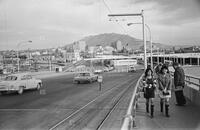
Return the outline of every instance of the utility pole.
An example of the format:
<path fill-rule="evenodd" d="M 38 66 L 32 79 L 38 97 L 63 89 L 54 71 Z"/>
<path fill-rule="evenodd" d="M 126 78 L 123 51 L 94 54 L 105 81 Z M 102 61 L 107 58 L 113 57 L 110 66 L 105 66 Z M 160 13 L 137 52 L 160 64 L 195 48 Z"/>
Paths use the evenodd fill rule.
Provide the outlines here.
<path fill-rule="evenodd" d="M 26 43 L 32 43 L 32 41 L 28 40 L 30 41 L 23 41 L 18 43 L 17 46 L 17 59 L 18 71 L 19 73 L 20 67 L 20 63 L 19 52 L 19 48 L 21 44 Z"/>
<path fill-rule="evenodd" d="M 133 14 L 110 14 L 107 16 L 112 17 L 120 17 L 135 16 L 140 16 L 142 19 L 142 26 L 143 38 L 144 52 L 144 67 L 145 71 L 147 67 L 147 63 L 146 48 L 146 44 L 145 29 L 145 23 L 144 12 L 142 9 L 141 13 Z"/>
<path fill-rule="evenodd" d="M 148 30 L 149 31 L 150 43 L 150 51 L 151 51 L 150 55 L 151 67 L 153 70 L 153 64 L 152 51 L 152 35 L 150 27 L 149 27 L 146 23 L 145 26 Z M 134 24 L 143 24 L 141 23 L 129 23 L 126 25 L 130 26 Z"/>

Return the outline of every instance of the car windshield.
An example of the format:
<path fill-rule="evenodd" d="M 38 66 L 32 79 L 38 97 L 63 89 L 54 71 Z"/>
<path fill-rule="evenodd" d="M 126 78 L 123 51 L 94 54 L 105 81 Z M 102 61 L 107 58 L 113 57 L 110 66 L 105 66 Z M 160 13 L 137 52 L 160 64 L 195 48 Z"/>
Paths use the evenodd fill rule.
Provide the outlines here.
<path fill-rule="evenodd" d="M 90 76 L 90 74 L 88 73 L 80 73 L 79 76 Z"/>
<path fill-rule="evenodd" d="M 17 80 L 17 77 L 15 76 L 7 76 L 5 79 L 5 81 L 12 81 Z"/>

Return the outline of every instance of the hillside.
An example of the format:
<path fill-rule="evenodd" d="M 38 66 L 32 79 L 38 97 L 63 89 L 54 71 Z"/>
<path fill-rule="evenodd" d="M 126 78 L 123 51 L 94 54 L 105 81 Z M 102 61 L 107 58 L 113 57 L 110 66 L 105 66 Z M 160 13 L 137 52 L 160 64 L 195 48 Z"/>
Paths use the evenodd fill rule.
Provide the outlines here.
<path fill-rule="evenodd" d="M 143 41 L 139 39 L 137 39 L 128 35 L 112 33 L 105 33 L 103 34 L 88 36 L 80 40 L 81 41 L 85 41 L 88 46 L 95 46 L 97 45 L 108 46 L 112 45 L 110 44 L 117 41 L 117 40 L 121 41 L 123 46 L 129 45 L 128 46 L 128 47 L 133 49 L 136 50 L 142 47 L 143 45 Z M 168 46 L 163 44 L 157 43 L 153 43 L 153 44 L 155 48 L 160 48 L 164 49 L 171 48 L 171 46 Z M 147 48 L 150 48 L 150 44 L 151 43 L 147 42 Z"/>

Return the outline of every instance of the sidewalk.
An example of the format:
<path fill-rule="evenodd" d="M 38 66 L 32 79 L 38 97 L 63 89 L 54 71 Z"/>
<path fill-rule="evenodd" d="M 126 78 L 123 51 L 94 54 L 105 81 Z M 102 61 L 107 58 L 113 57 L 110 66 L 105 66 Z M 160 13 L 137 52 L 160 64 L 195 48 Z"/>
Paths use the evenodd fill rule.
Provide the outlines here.
<path fill-rule="evenodd" d="M 188 101 L 186 106 L 176 106 L 175 104 L 176 102 L 174 93 L 172 93 L 172 97 L 170 101 L 170 118 L 165 117 L 164 113 L 161 113 L 160 110 L 160 106 L 159 99 L 156 95 L 155 101 L 154 114 L 154 118 L 150 118 L 150 116 L 146 113 L 145 104 L 145 99 L 141 97 L 139 100 L 138 107 L 136 113 L 136 128 L 133 129 L 140 130 L 199 130 L 200 128 L 200 108 L 197 106 Z"/>

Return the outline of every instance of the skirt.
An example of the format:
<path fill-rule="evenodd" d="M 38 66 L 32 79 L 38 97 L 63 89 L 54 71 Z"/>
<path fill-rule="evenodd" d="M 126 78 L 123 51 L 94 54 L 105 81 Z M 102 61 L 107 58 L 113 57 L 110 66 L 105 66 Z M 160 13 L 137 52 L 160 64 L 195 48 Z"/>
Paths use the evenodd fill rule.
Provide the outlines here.
<path fill-rule="evenodd" d="M 155 98 L 155 88 L 153 87 L 149 88 L 145 88 L 144 91 L 144 98 L 148 99 L 151 98 Z"/>

